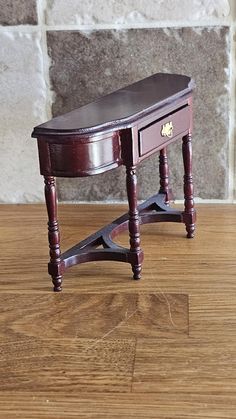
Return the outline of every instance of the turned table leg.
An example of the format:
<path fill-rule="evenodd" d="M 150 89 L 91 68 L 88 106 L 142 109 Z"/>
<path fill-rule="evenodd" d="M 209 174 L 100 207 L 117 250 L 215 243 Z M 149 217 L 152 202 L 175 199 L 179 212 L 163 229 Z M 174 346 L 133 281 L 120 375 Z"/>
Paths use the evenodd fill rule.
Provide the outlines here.
<path fill-rule="evenodd" d="M 187 238 L 194 238 L 195 225 L 196 215 L 194 207 L 193 189 L 192 166 L 192 152 L 191 137 L 191 133 L 183 137 L 182 151 L 183 155 L 184 171 L 184 205 L 185 207 L 183 215 L 183 219 L 185 223 L 186 227 L 187 234 Z"/>
<path fill-rule="evenodd" d="M 141 277 L 142 262 L 143 258 L 143 253 L 140 247 L 140 227 L 139 214 L 137 206 L 137 184 L 136 167 L 126 167 L 126 182 L 127 192 L 129 207 L 129 227 L 130 247 L 130 251 L 134 253 L 135 258 L 134 259 L 134 263 L 132 263 L 133 279 L 140 279 Z"/>
<path fill-rule="evenodd" d="M 62 285 L 62 274 L 61 263 L 60 254 L 61 256 L 60 247 L 60 236 L 57 217 L 57 197 L 56 190 L 55 181 L 54 177 L 44 177 L 45 187 L 45 197 L 48 215 L 48 236 L 50 252 L 50 261 L 48 265 L 48 269 L 49 273 L 52 277 L 52 281 L 54 286 L 54 291 L 58 292 L 62 290 L 61 283 Z"/>
<path fill-rule="evenodd" d="M 159 161 L 159 166 L 160 182 L 160 186 L 159 193 L 164 193 L 166 196 L 166 202 L 165 200 L 166 205 L 169 205 L 169 199 L 170 201 L 169 192 L 169 174 L 168 163 L 167 150 L 166 148 L 162 148 L 164 149 L 160 150 Z"/>

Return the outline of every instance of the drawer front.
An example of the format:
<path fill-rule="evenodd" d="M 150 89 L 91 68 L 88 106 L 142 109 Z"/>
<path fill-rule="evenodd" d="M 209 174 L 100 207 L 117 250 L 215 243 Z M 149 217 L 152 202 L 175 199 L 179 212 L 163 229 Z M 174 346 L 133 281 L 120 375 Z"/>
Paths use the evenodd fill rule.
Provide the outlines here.
<path fill-rule="evenodd" d="M 139 156 L 141 157 L 147 154 L 149 154 L 156 149 L 161 149 L 161 147 L 175 140 L 177 136 L 188 131 L 190 126 L 190 111 L 189 106 L 187 106 L 173 113 L 168 116 L 156 121 L 145 127 L 139 130 Z"/>
<path fill-rule="evenodd" d="M 108 171 L 118 166 L 122 163 L 121 156 L 121 151 L 119 135 L 115 133 L 107 137 L 92 141 L 88 138 L 79 138 L 74 140 L 70 138 L 54 139 L 42 139 L 38 140 L 40 167 L 40 171 L 42 175 L 64 177 L 77 177 L 88 176 Z"/>

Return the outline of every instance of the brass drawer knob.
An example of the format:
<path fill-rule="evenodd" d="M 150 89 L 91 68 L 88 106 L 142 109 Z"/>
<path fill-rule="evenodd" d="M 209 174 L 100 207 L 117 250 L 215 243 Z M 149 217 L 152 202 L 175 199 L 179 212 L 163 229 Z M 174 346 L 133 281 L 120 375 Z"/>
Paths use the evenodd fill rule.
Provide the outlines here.
<path fill-rule="evenodd" d="M 168 138 L 172 137 L 173 133 L 173 125 L 172 121 L 170 121 L 166 123 L 161 126 L 161 136 L 164 137 L 170 137 Z"/>

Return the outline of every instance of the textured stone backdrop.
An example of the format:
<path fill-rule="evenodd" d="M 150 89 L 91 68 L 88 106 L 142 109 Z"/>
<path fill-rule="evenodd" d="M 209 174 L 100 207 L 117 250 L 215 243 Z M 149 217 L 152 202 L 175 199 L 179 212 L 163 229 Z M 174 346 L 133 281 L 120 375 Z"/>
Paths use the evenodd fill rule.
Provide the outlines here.
<path fill-rule="evenodd" d="M 30 139 L 32 127 L 54 115 L 63 113 L 123 86 L 159 71 L 181 73 L 194 77 L 197 85 L 194 101 L 194 158 L 195 196 L 205 199 L 233 200 L 234 178 L 233 160 L 228 154 L 234 150 L 233 125 L 235 67 L 233 37 L 235 29 L 234 13 L 232 7 L 234 3 L 227 0 L 129 0 L 118 1 L 114 0 L 49 0 L 45 1 L 27 0 L 0 0 L 0 44 L 0 90 L 2 95 L 0 117 L 1 130 L 0 145 L 0 162 L 2 170 L 0 196 L 2 202 L 30 202 L 43 200 L 42 182 L 39 175 L 35 140 Z M 106 174 L 84 179 L 58 179 L 59 197 L 63 200 L 76 200 L 89 201 L 126 199 L 123 168 Z M 139 197 L 144 198 L 158 189 L 158 167 L 157 156 L 145 162 L 139 169 Z M 169 147 L 171 174 L 171 183 L 177 198 L 182 198 L 182 174 L 181 145 L 176 144 Z"/>

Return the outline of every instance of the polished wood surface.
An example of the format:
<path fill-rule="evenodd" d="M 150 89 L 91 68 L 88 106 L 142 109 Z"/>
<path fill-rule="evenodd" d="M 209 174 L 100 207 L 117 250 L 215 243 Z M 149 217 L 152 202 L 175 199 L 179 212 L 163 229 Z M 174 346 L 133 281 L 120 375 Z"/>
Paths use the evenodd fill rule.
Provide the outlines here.
<path fill-rule="evenodd" d="M 51 274 L 55 292 L 56 291 L 61 291 L 62 275 L 62 270 L 63 266 L 61 263 L 60 237 L 59 227 L 57 213 L 57 195 L 55 181 L 54 177 L 45 177 L 44 181 L 45 185 L 45 198 L 48 216 L 48 237 L 50 253 L 50 260 L 48 265 L 49 273 Z"/>
<path fill-rule="evenodd" d="M 182 148 L 183 159 L 184 165 L 184 208 L 185 206 L 184 215 L 184 220 L 186 225 L 187 237 L 190 238 L 194 237 L 195 226 L 196 218 L 196 214 L 194 206 L 194 195 L 192 169 L 192 142 L 191 133 L 183 137 Z"/>
<path fill-rule="evenodd" d="M 153 123 L 148 124 L 139 130 L 139 154 L 141 158 L 147 155 L 151 155 L 154 150 L 162 148 L 164 144 L 165 145 L 175 141 L 177 137 L 186 132 L 188 133 L 190 126 L 191 111 L 190 106 L 186 105 L 182 108 L 181 106 L 174 112 L 172 114 L 158 120 Z M 170 138 L 163 136 L 162 132 L 162 128 L 167 122 L 168 124 L 170 120 L 173 125 L 172 136 L 171 134 Z"/>
<path fill-rule="evenodd" d="M 49 121 L 36 127 L 32 135 L 37 138 L 41 135 L 66 134 L 83 134 L 109 129 L 115 126 L 117 130 L 122 128 L 145 116 L 163 106 L 190 93 L 194 87 L 194 82 L 189 76 L 164 73 L 158 73 L 153 75 L 100 98 L 93 102 L 72 111 L 66 114 L 56 117 Z"/>
<path fill-rule="evenodd" d="M 47 255 L 47 235 L 44 228 L 47 218 L 44 205 L 0 205 L 0 284 L 1 288 L 0 315 L 0 417 L 5 419 L 64 418 L 91 418 L 128 419 L 132 418 L 179 419 L 235 419 L 236 405 L 236 296 L 236 265 L 235 261 L 236 237 L 235 205 L 198 205 L 198 234 L 194 241 L 183 239 L 183 230 L 181 224 L 164 223 L 141 226 L 142 238 L 142 247 L 146 253 L 143 278 L 141 282 L 129 280 L 129 268 L 126 264 L 98 262 L 73 267 L 67 274 L 67 284 L 63 293 L 52 294 L 46 269 Z M 62 231 L 62 251 L 73 244 L 79 234 L 88 235 L 122 213 L 127 206 L 91 205 L 58 205 Z M 127 245 L 127 234 L 121 234 L 118 244 Z"/>
<path fill-rule="evenodd" d="M 159 158 L 159 167 L 160 185 L 159 192 L 160 194 L 164 193 L 166 197 L 165 202 L 168 206 L 169 205 L 171 197 L 171 191 L 169 188 L 169 169 L 168 162 L 167 149 L 165 148 L 160 151 Z"/>
<path fill-rule="evenodd" d="M 130 252 L 136 256 L 136 261 L 132 264 L 133 278 L 136 280 L 141 278 L 141 273 L 143 258 L 143 251 L 141 250 L 140 229 L 140 223 L 141 219 L 140 219 L 138 206 L 137 199 L 138 194 L 137 193 L 137 180 L 136 167 L 127 167 L 126 172 L 126 186 L 128 199 L 129 209 L 128 215 L 129 217 L 128 223 L 130 243 Z"/>

